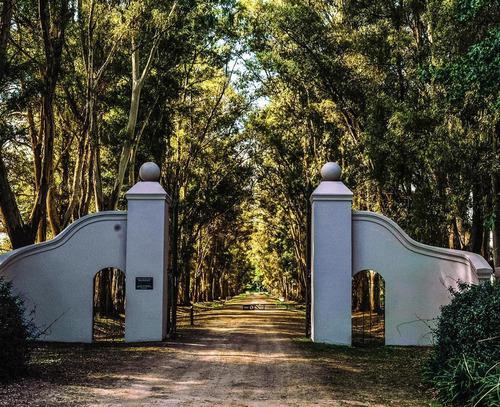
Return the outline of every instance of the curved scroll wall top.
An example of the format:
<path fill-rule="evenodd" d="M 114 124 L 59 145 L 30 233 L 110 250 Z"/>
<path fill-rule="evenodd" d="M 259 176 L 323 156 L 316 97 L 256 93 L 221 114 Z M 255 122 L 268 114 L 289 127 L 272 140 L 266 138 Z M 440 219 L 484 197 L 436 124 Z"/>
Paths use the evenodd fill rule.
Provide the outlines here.
<path fill-rule="evenodd" d="M 493 271 L 488 262 L 481 256 L 475 253 L 451 249 L 436 247 L 428 245 L 418 242 L 413 239 L 395 222 L 389 218 L 380 214 L 368 211 L 353 211 L 352 218 L 353 222 L 372 222 L 384 228 L 388 231 L 407 249 L 421 255 L 463 264 L 470 266 L 472 270 L 476 275 L 478 279 L 489 279 Z"/>
<path fill-rule="evenodd" d="M 93 280 L 96 273 L 103 268 L 116 267 L 126 271 L 127 212 L 101 212 L 83 217 L 74 222 L 52 240 L 24 247 L 10 252 L 0 258 L 0 275 L 13 283 L 14 290 L 24 301 L 27 312 L 33 311 L 34 325 L 45 334 L 39 339 L 50 341 L 77 342 L 90 342 L 92 338 Z"/>
<path fill-rule="evenodd" d="M 30 245 L 17 249 L 11 251 L 0 256 L 0 272 L 14 263 L 25 257 L 34 255 L 48 251 L 54 250 L 64 245 L 77 233 L 84 228 L 96 222 L 114 221 L 121 222 L 126 221 L 127 217 L 127 212 L 111 211 L 103 211 L 96 213 L 87 215 L 80 218 L 71 224 L 52 239 L 41 243 Z M 122 228 L 121 224 L 119 227 Z"/>

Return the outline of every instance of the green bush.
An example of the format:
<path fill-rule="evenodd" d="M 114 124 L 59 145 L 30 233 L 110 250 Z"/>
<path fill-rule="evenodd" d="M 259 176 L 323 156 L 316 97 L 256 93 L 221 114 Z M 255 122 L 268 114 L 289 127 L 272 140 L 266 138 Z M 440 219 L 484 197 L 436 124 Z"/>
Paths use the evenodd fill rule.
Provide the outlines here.
<path fill-rule="evenodd" d="M 464 357 L 451 359 L 436 377 L 434 376 L 432 382 L 434 387 L 438 392 L 440 400 L 446 404 L 461 406 L 480 406 L 489 407 L 500 406 L 500 364 L 497 363 L 492 366 Z"/>
<path fill-rule="evenodd" d="M 500 283 L 486 283 L 479 285 L 472 285 L 460 284 L 458 290 L 452 291 L 453 297 L 452 302 L 442 308 L 435 333 L 436 345 L 425 372 L 425 379 L 438 391 L 440 400 L 445 404 L 459 406 L 500 406 L 500 368 L 498 363 L 500 359 Z"/>
<path fill-rule="evenodd" d="M 4 280 L 0 276 L 0 382 L 6 382 L 18 376 L 25 371 L 26 365 L 29 358 L 29 350 L 28 341 L 29 337 L 33 331 L 31 323 L 25 318 L 23 301 L 19 297 L 12 294 L 11 287 L 11 283 Z"/>

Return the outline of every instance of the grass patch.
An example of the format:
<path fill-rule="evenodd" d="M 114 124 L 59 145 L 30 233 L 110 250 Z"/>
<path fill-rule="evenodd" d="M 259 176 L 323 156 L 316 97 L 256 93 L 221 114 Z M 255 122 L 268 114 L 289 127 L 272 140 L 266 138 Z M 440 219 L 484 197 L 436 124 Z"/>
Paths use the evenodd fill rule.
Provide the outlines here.
<path fill-rule="evenodd" d="M 313 343 L 309 338 L 300 338 L 295 340 L 295 344 L 306 354 L 324 367 L 329 373 L 327 380 L 331 383 L 333 392 L 338 395 L 340 400 L 350 400 L 358 403 L 377 404 L 392 406 L 439 406 L 433 401 L 433 395 L 421 381 L 422 370 L 433 349 L 426 347 L 398 347 L 394 346 L 374 347 L 351 347 Z M 352 390 L 356 389 L 355 395 Z"/>

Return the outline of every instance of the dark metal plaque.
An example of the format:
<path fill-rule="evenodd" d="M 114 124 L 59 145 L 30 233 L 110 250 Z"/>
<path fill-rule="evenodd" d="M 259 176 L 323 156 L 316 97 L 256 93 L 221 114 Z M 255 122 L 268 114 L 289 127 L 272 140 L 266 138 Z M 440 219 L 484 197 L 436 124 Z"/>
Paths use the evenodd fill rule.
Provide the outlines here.
<path fill-rule="evenodd" d="M 135 286 L 136 290 L 153 290 L 153 277 L 136 277 L 136 282 Z"/>

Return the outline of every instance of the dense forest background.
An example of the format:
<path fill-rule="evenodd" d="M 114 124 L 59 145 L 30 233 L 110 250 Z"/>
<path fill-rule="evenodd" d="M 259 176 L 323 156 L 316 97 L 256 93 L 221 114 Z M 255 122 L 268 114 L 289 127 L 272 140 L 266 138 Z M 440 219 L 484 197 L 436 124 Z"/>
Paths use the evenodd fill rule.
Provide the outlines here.
<path fill-rule="evenodd" d="M 171 272 L 177 284 L 179 302 L 204 301 L 235 294 L 252 284 L 289 299 L 304 300 L 308 281 L 307 238 L 308 198 L 319 181 L 319 167 L 328 160 L 338 160 L 343 168 L 344 182 L 355 192 L 354 208 L 381 212 L 395 219 L 413 238 L 429 244 L 475 251 L 500 267 L 500 180 L 499 133 L 500 9 L 499 0 L 164 0 L 1 0 L 0 9 L 0 231 L 7 235 L 0 243 L 3 251 L 52 238 L 75 219 L 94 211 L 125 209 L 124 192 L 137 181 L 138 168 L 144 161 L 155 161 L 162 169 L 162 183 L 173 199 L 171 218 Z"/>

